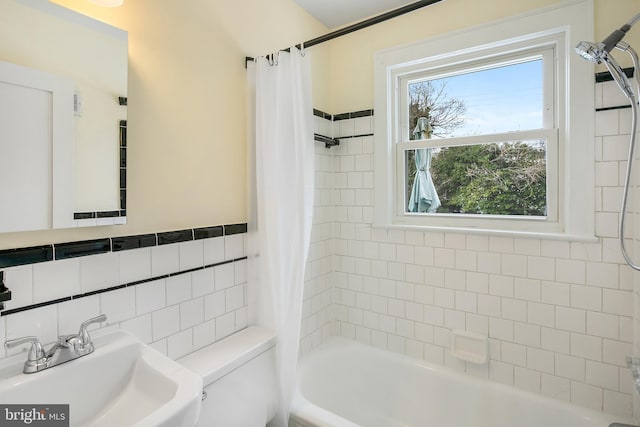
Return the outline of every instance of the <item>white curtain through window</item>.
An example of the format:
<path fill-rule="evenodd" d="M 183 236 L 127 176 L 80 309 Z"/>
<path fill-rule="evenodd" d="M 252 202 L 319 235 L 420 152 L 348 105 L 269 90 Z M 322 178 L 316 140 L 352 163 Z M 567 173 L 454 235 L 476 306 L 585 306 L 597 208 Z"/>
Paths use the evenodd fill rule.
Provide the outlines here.
<path fill-rule="evenodd" d="M 290 52 L 280 52 L 270 59 L 262 57 L 248 65 L 249 93 L 249 175 L 248 300 L 249 323 L 265 326 L 274 330 L 278 336 L 276 372 L 280 388 L 280 402 L 276 417 L 268 426 L 286 427 L 294 388 L 299 346 L 305 265 L 309 248 L 313 208 L 314 176 L 314 137 L 311 86 L 310 57 L 293 47 Z"/>

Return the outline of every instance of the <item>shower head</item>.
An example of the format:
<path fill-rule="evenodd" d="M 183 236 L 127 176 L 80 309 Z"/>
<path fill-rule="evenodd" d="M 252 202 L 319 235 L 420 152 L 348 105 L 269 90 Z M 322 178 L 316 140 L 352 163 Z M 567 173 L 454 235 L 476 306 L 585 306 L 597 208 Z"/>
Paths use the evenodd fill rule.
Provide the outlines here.
<path fill-rule="evenodd" d="M 618 47 L 618 45 L 630 29 L 640 18 L 640 13 L 639 13 L 621 27 L 615 30 L 600 43 L 594 43 L 585 41 L 581 41 L 575 48 L 576 52 L 582 56 L 585 59 L 598 64 L 604 61 L 607 56 L 614 48 Z"/>
<path fill-rule="evenodd" d="M 591 42 L 581 41 L 575 48 L 576 52 L 583 58 L 591 62 L 599 64 L 604 63 L 610 72 L 613 78 L 616 82 L 627 98 L 632 99 L 634 98 L 633 90 L 631 85 L 622 69 L 616 61 L 609 55 L 604 43 L 600 43 L 596 44 Z M 615 47 L 623 51 L 629 51 L 630 47 L 626 42 L 618 41 Z"/>
<path fill-rule="evenodd" d="M 576 47 L 575 50 L 581 57 L 591 62 L 596 63 L 601 63 L 605 56 L 607 56 L 607 53 L 604 49 L 604 45 L 601 43 L 596 44 L 591 42 L 583 41 L 580 41 Z"/>
<path fill-rule="evenodd" d="M 628 99 L 634 100 L 634 95 L 632 87 L 626 76 L 620 66 L 609 54 L 615 48 L 624 51 L 631 51 L 630 46 L 622 40 L 626 34 L 635 23 L 640 20 L 640 12 L 621 27 L 615 30 L 600 43 L 596 43 L 585 41 L 580 41 L 574 50 L 584 59 L 597 64 L 604 63 L 610 72 L 613 78 Z"/>

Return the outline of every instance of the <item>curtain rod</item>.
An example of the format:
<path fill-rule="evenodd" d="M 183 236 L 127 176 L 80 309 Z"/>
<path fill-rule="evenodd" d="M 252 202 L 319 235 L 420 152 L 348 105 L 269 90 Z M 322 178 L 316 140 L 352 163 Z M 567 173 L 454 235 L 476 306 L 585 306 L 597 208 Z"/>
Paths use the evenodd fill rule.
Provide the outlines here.
<path fill-rule="evenodd" d="M 304 42 L 304 47 L 306 48 L 311 47 L 360 30 L 397 17 L 421 8 L 440 2 L 441 0 L 421 0 L 381 14 L 331 32 Z M 247 62 L 255 60 L 251 57 L 245 57 L 245 69 Z M 301 48 L 301 44 L 294 45 L 299 49 Z M 284 51 L 290 51 L 287 47 Z"/>

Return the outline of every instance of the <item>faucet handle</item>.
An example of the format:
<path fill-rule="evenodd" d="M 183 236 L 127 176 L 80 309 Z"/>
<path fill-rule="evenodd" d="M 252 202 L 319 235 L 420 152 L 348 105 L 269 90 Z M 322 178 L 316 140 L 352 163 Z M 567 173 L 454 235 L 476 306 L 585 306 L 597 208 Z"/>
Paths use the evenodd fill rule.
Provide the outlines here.
<path fill-rule="evenodd" d="M 42 360 L 46 358 L 46 356 L 44 352 L 41 344 L 38 338 L 34 336 L 28 336 L 24 337 L 8 340 L 4 343 L 5 348 L 8 349 L 13 348 L 26 343 L 30 343 L 32 344 L 29 352 L 28 359 L 29 362 L 34 362 Z"/>
<path fill-rule="evenodd" d="M 92 342 L 88 332 L 88 326 L 92 324 L 104 322 L 107 320 L 107 316 L 104 314 L 99 315 L 99 316 L 89 319 L 85 321 L 81 324 L 80 329 L 78 333 L 78 338 L 81 345 L 86 345 Z"/>

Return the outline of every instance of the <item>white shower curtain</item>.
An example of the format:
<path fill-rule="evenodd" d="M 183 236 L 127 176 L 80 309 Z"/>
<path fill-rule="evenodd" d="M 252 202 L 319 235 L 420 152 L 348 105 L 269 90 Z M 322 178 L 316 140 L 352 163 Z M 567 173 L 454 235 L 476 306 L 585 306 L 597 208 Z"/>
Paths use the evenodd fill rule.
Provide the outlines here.
<path fill-rule="evenodd" d="M 310 59 L 308 54 L 303 55 L 293 47 L 291 53 L 281 52 L 272 59 L 258 58 L 248 66 L 249 89 L 249 236 L 248 240 L 249 270 L 248 300 L 249 322 L 272 328 L 278 335 L 276 372 L 280 387 L 280 403 L 276 417 L 269 426 L 283 427 L 287 425 L 290 405 L 294 387 L 299 346 L 305 265 L 309 248 L 312 219 L 314 183 L 314 137 L 311 92 Z"/>

